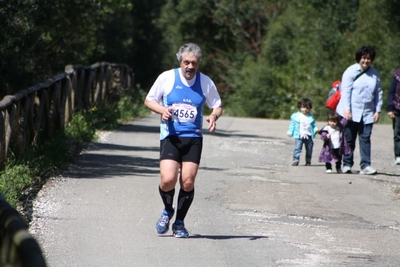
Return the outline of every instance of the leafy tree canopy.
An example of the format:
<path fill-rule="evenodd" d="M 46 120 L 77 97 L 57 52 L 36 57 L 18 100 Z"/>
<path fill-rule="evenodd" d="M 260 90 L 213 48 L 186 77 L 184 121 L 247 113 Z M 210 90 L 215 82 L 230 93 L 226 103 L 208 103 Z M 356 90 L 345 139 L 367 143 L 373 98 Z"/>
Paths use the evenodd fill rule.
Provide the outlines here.
<path fill-rule="evenodd" d="M 314 104 L 313 112 L 319 118 L 325 118 L 327 110 L 324 103 L 332 82 L 341 78 L 343 71 L 354 62 L 354 53 L 361 45 L 370 45 L 376 49 L 377 56 L 373 64 L 381 74 L 383 90 L 385 94 L 390 83 L 392 73 L 398 68 L 400 54 L 396 53 L 400 37 L 397 33 L 400 26 L 400 0 L 301 0 L 240 0 L 89 0 L 2 0 L 0 4 L 0 54 L 1 70 L 0 83 L 2 96 L 23 89 L 59 72 L 68 64 L 91 64 L 98 61 L 118 62 L 130 65 L 135 73 L 135 82 L 147 91 L 157 76 L 165 69 L 177 67 L 175 53 L 182 44 L 188 42 L 198 43 L 203 48 L 203 59 L 201 70 L 214 80 L 223 98 L 226 114 L 238 116 L 287 119 L 295 109 L 299 98 L 310 97 Z"/>

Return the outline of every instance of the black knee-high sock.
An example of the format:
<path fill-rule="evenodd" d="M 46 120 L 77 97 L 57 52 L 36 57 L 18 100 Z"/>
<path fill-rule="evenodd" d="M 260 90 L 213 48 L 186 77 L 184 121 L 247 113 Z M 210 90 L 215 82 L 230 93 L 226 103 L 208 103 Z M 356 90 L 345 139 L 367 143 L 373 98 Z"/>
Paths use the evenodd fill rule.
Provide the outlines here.
<path fill-rule="evenodd" d="M 194 189 L 189 192 L 184 191 L 181 188 L 178 196 L 178 204 L 176 220 L 181 220 L 183 221 L 192 203 L 194 196 Z"/>
<path fill-rule="evenodd" d="M 175 189 L 170 190 L 172 191 L 164 192 L 159 186 L 159 192 L 163 202 L 166 210 L 169 212 L 173 212 L 173 200 L 175 192 Z"/>

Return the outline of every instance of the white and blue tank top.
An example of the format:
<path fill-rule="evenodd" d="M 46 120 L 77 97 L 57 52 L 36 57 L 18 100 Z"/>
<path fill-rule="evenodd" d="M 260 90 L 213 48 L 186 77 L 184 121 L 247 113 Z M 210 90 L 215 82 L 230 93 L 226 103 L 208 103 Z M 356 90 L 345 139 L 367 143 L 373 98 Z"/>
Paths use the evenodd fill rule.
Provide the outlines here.
<path fill-rule="evenodd" d="M 205 97 L 201 87 L 200 76 L 200 72 L 197 72 L 195 79 L 195 83 L 191 86 L 185 85 L 181 80 L 179 72 L 181 70 L 177 68 L 178 69 L 174 69 L 175 81 L 172 89 L 168 94 L 163 97 L 163 105 L 166 107 L 174 107 L 171 118 L 167 121 L 161 123 L 160 139 L 164 139 L 169 136 L 174 135 L 182 137 L 202 137 L 202 130 L 203 116 L 202 116 Z"/>

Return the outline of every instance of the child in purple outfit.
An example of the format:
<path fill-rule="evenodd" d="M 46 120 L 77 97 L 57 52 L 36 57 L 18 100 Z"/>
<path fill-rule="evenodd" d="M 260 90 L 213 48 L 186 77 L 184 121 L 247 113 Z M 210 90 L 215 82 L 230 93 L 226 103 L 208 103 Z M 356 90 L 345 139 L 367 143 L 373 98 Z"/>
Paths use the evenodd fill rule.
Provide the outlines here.
<path fill-rule="evenodd" d="M 328 124 L 321 129 L 319 133 L 323 142 L 323 147 L 319 156 L 319 162 L 325 162 L 326 173 L 332 173 L 332 163 L 334 161 L 337 173 L 342 173 L 341 165 L 342 163 L 342 155 L 348 154 L 352 151 L 346 141 L 343 130 L 347 123 L 346 119 L 341 117 L 340 115 L 333 111 L 328 114 Z"/>

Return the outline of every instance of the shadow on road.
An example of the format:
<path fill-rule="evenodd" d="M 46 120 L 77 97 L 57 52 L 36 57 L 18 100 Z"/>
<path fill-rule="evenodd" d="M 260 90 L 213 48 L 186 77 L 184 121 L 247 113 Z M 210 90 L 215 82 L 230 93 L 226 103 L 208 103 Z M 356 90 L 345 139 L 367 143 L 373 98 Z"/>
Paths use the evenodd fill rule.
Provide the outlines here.
<path fill-rule="evenodd" d="M 160 127 L 158 126 L 148 126 L 133 124 L 122 125 L 118 130 L 117 128 L 116 132 L 133 132 L 137 133 L 141 132 L 152 133 L 159 133 L 160 131 Z"/>
<path fill-rule="evenodd" d="M 378 172 L 377 175 L 383 175 L 387 176 L 400 177 L 400 174 L 390 173 Z"/>
<path fill-rule="evenodd" d="M 144 146 L 128 146 L 112 144 L 93 142 L 91 145 L 90 149 L 91 151 L 102 150 L 111 150 L 130 151 L 153 151 L 157 152 L 159 151 L 159 147 L 149 146 L 148 147 Z"/>
<path fill-rule="evenodd" d="M 117 131 L 122 132 L 143 133 L 159 133 L 160 131 L 160 127 L 158 126 L 148 126 L 140 125 L 131 124 L 127 125 L 124 125 L 120 127 Z M 204 129 L 203 134 L 206 135 L 214 135 L 220 137 L 231 137 L 252 138 L 265 138 L 267 137 L 264 135 L 260 135 L 244 134 L 240 133 L 237 131 L 229 131 L 221 129 L 220 129 L 215 133 L 214 134 L 209 132 L 208 130 Z M 273 136 L 269 136 L 266 138 L 270 139 L 282 140 L 282 138 L 277 137 Z"/>
<path fill-rule="evenodd" d="M 220 137 L 227 137 L 232 138 L 236 137 L 245 138 L 256 138 L 265 139 L 266 137 L 269 139 L 282 140 L 282 138 L 279 138 L 271 136 L 259 135 L 245 134 L 237 133 L 237 131 L 229 131 L 218 129 L 219 130 L 215 133 L 211 133 L 208 131 L 203 131 L 203 134 L 206 135 L 214 135 Z"/>
<path fill-rule="evenodd" d="M 266 236 L 259 236 L 239 235 L 207 235 L 195 234 L 191 234 L 189 237 L 189 239 L 204 239 L 221 240 L 240 239 L 256 240 L 261 239 L 267 239 L 270 237 Z M 161 235 L 158 237 L 174 237 L 171 235 Z"/>
<path fill-rule="evenodd" d="M 192 235 L 188 238 L 195 238 L 199 239 L 200 238 L 205 239 L 220 240 L 239 239 L 245 239 L 254 240 L 263 239 L 267 239 L 270 237 L 266 236 L 257 236 L 239 235 L 236 236 L 232 235 L 207 235 L 196 234 Z"/>
<path fill-rule="evenodd" d="M 109 178 L 125 176 L 134 177 L 152 177 L 159 174 L 159 161 L 160 160 L 134 156 L 110 155 L 106 153 L 104 154 L 84 154 L 74 166 L 74 168 L 69 170 L 70 175 L 79 178 Z M 74 173 L 80 174 L 75 176 Z"/>

